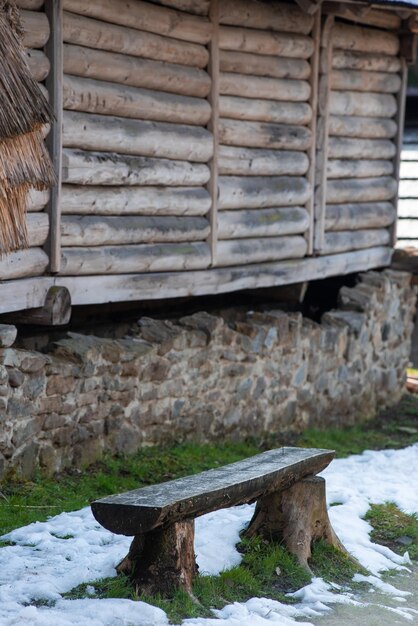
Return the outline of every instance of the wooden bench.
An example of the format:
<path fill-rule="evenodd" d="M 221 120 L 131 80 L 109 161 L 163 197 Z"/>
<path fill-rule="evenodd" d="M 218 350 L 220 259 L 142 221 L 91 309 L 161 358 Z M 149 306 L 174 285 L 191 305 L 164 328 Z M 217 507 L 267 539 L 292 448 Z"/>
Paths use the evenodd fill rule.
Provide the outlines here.
<path fill-rule="evenodd" d="M 194 518 L 214 510 L 256 501 L 257 506 L 245 535 L 251 536 L 257 533 L 282 542 L 304 567 L 308 568 L 312 541 L 322 538 L 332 545 L 344 551 L 330 524 L 326 507 L 324 478 L 315 476 L 333 460 L 334 452 L 327 450 L 285 447 L 269 451 L 229 465 L 194 475 L 104 498 L 91 503 L 93 514 L 99 523 L 114 533 L 134 536 L 128 555 L 122 560 L 117 569 L 131 576 L 140 590 L 150 593 L 167 593 L 180 586 L 191 592 L 193 578 L 197 572 L 194 550 Z"/>

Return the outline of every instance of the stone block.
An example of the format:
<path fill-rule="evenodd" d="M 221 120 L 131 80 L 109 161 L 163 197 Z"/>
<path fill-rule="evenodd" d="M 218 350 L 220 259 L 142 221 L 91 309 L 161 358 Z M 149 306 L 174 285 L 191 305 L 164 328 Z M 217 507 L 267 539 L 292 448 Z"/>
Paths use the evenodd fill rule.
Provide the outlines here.
<path fill-rule="evenodd" d="M 20 387 L 23 383 L 25 379 L 25 375 L 18 369 L 13 367 L 7 369 L 8 374 L 8 378 L 9 384 L 12 388 L 16 388 Z"/>
<path fill-rule="evenodd" d="M 4 324 L 0 324 L 0 348 L 7 348 L 12 346 L 17 336 L 17 328 L 13 325 Z"/>

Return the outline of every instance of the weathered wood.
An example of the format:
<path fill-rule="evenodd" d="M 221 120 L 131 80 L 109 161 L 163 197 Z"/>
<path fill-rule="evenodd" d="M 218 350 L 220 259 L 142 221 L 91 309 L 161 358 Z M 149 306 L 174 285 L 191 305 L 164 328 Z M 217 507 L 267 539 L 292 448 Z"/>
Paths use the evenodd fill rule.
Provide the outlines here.
<path fill-rule="evenodd" d="M 209 46 L 209 60 L 208 69 L 211 79 L 211 87 L 209 95 L 209 100 L 211 107 L 211 117 L 208 124 L 208 130 L 212 131 L 213 139 L 213 152 L 212 157 L 209 163 L 210 173 L 210 177 L 207 185 L 207 189 L 211 197 L 210 220 L 210 231 L 208 239 L 211 252 L 211 262 L 213 266 L 216 262 L 217 248 L 218 212 L 218 203 L 219 187 L 218 183 L 219 167 L 219 118 L 220 114 L 219 97 L 220 67 L 219 32 L 219 0 L 212 0 L 210 3 L 210 9 L 209 16 L 212 26 L 212 36 Z"/>
<path fill-rule="evenodd" d="M 240 265 L 245 266 L 250 264 L 277 261 L 283 259 L 293 259 L 305 256 L 307 249 L 307 243 L 305 237 L 301 236 L 283 236 L 279 237 L 267 237 L 263 239 L 257 238 L 225 240 L 218 241 L 217 260 L 217 266 L 223 267 Z"/>
<path fill-rule="evenodd" d="M 396 195 L 397 189 L 397 184 L 394 178 L 381 176 L 383 177 L 371 178 L 335 179 L 327 182 L 327 202 L 332 203 L 361 202 L 374 202 L 390 200 Z"/>
<path fill-rule="evenodd" d="M 198 216 L 207 214 L 211 206 L 211 199 L 206 189 L 198 187 L 109 187 L 63 185 L 62 192 L 62 214 L 97 215 L 178 215 Z"/>
<path fill-rule="evenodd" d="M 227 145 L 255 148 L 273 148 L 281 150 L 307 150 L 311 144 L 312 138 L 312 134 L 310 130 L 304 127 L 281 124 L 233 120 L 222 118 L 220 121 L 220 142 Z"/>
<path fill-rule="evenodd" d="M 104 115 L 114 115 L 119 117 L 205 126 L 208 122 L 211 114 L 211 105 L 204 99 L 162 92 L 127 86 L 121 87 L 117 84 L 73 76 L 64 75 L 63 86 L 63 105 L 66 109 Z"/>
<path fill-rule="evenodd" d="M 34 308 L 14 314 L 13 318 L 16 323 L 23 324 L 46 326 L 61 326 L 69 323 L 71 316 L 71 299 L 69 291 L 66 287 L 53 286 L 49 288 L 44 302 L 42 306 L 38 308 Z"/>
<path fill-rule="evenodd" d="M 224 50 L 229 50 L 247 52 L 265 55 L 274 55 L 300 59 L 308 59 L 313 53 L 313 44 L 312 39 L 304 35 L 284 33 L 277 33 L 225 26 L 220 26 L 220 48 Z"/>
<path fill-rule="evenodd" d="M 40 82 L 44 80 L 48 76 L 50 69 L 50 62 L 45 53 L 39 50 L 29 49 L 26 52 L 27 61 L 33 77 L 36 81 Z"/>
<path fill-rule="evenodd" d="M 329 232 L 325 233 L 324 240 L 323 254 L 334 254 L 366 248 L 372 248 L 379 246 L 389 245 L 390 241 L 390 232 L 386 229 L 368 229 L 366 230 L 345 231 L 335 232 Z"/>
<path fill-rule="evenodd" d="M 63 154 L 62 177 L 64 183 L 87 185 L 173 185 L 177 186 L 181 185 L 202 186 L 208 183 L 210 172 L 207 165 L 174 160 L 109 153 L 88 152 L 80 150 L 64 149 Z"/>
<path fill-rule="evenodd" d="M 66 12 L 64 12 L 63 21 L 63 31 L 64 41 L 82 46 L 99 49 L 157 60 L 204 68 L 208 62 L 208 51 L 204 46 L 145 32 L 122 26 L 115 25 Z"/>
<path fill-rule="evenodd" d="M 49 231 L 49 218 L 48 214 L 44 212 L 45 213 L 27 213 L 26 220 L 28 232 L 29 247 L 40 247 L 44 245 L 48 237 Z"/>
<path fill-rule="evenodd" d="M 234 51 L 222 50 L 220 53 L 220 69 L 224 72 L 231 72 L 241 74 L 246 74 L 276 78 L 286 78 L 304 80 L 308 79 L 311 73 L 309 61 L 301 59 L 271 56 Z"/>
<path fill-rule="evenodd" d="M 181 589 L 192 594 L 192 584 L 197 571 L 194 549 L 194 520 L 182 520 L 154 530 L 145 535 L 139 535 L 134 538 L 127 556 L 116 568 L 118 572 L 130 576 L 137 593 L 170 595 L 175 589 Z"/>
<path fill-rule="evenodd" d="M 292 208 L 227 211 L 220 212 L 218 216 L 218 231 L 220 239 L 230 239 L 250 237 L 274 237 L 304 233 L 309 226 L 309 216 L 306 210 L 300 207 L 292 207 Z"/>
<path fill-rule="evenodd" d="M 286 490 L 267 495 L 258 500 L 255 512 L 245 535 L 251 537 L 256 534 L 266 537 L 269 541 L 272 537 L 284 545 L 289 552 L 295 555 L 302 567 L 310 572 L 308 562 L 311 557 L 311 548 L 314 541 L 322 540 L 347 555 L 346 551 L 332 528 L 327 511 L 325 487 L 325 480 L 317 476 L 311 476 L 303 479 Z"/>
<path fill-rule="evenodd" d="M 358 159 L 349 160 L 329 159 L 327 165 L 327 179 L 344 178 L 362 178 L 384 176 L 388 176 L 392 175 L 394 170 L 392 161 L 388 160 L 366 160 Z"/>
<path fill-rule="evenodd" d="M 210 266 L 211 258 L 209 247 L 206 243 L 186 243 L 144 244 L 88 248 L 78 247 L 62 248 L 62 262 L 61 275 L 90 275 L 171 271 L 176 271 L 198 269 L 204 269 Z"/>
<path fill-rule="evenodd" d="M 28 48 L 42 48 L 48 41 L 50 34 L 50 27 L 48 19 L 45 13 L 33 11 L 23 10 L 20 12 L 22 27 L 24 32 L 23 39 L 23 45 Z"/>
<path fill-rule="evenodd" d="M 391 159 L 395 155 L 396 147 L 392 141 L 381 139 L 357 139 L 337 137 L 330 137 L 329 142 L 329 158 L 344 159 Z"/>
<path fill-rule="evenodd" d="M 99 19 L 114 24 L 167 36 L 186 41 L 201 44 L 207 44 L 210 40 L 212 31 L 210 22 L 206 18 L 189 14 L 163 7 L 156 6 L 140 0 L 133 0 L 125 7 L 121 7 L 119 0 L 101 0 L 97 2 L 86 3 L 85 0 L 63 0 L 65 9 L 89 17 Z"/>
<path fill-rule="evenodd" d="M 210 0 L 150 0 L 155 4 L 157 4 L 194 14 L 199 15 L 208 16 L 209 10 Z"/>
<path fill-rule="evenodd" d="M 397 125 L 393 120 L 386 118 L 381 118 L 365 117 L 346 115 L 332 115 L 329 120 L 329 134 L 335 136 L 378 139 L 381 138 L 385 139 L 395 137 L 397 130 Z"/>
<path fill-rule="evenodd" d="M 382 228 L 390 226 L 396 218 L 396 212 L 392 203 L 388 202 L 380 202 L 378 203 L 333 204 L 328 204 L 326 209 L 325 226 L 325 231 L 336 231 L 364 229 L 377 228 Z"/>
<path fill-rule="evenodd" d="M 136 87 L 159 90 L 182 95 L 206 98 L 209 92 L 211 81 L 207 72 L 197 67 L 193 67 L 147 59 L 74 45 L 64 44 L 64 73 Z"/>
<path fill-rule="evenodd" d="M 62 28 L 62 0 L 46 0 L 45 7 L 46 16 L 50 24 L 54 25 L 45 48 L 45 52 L 50 62 L 51 68 L 45 83 L 49 98 L 49 102 L 54 116 L 54 122 L 51 126 L 51 131 L 46 138 L 46 143 L 52 162 L 55 174 L 55 181 L 50 191 L 50 196 L 47 208 L 49 216 L 50 227 L 48 240 L 45 247 L 50 260 L 49 269 L 52 274 L 60 270 L 60 206 L 62 159 L 62 123 L 63 105 L 62 82 L 63 55 Z"/>
<path fill-rule="evenodd" d="M 255 499 L 262 495 L 288 488 L 303 477 L 320 472 L 330 463 L 334 455 L 333 451 L 317 449 L 286 447 L 268 451 L 234 463 L 198 474 L 108 497 L 92 502 L 92 513 L 99 523 L 116 534 L 135 535 L 147 532 L 162 525 L 167 521 L 173 522 L 190 517 L 195 517 L 218 509 L 245 503 Z"/>
<path fill-rule="evenodd" d="M 294 5 L 282 3 L 268 3 L 264 4 L 256 2 L 249 3 L 245 0 L 222 0 L 220 15 L 220 23 L 233 26 L 242 26 L 255 29 L 268 30 L 297 33 L 308 35 L 311 32 L 313 24 L 313 18 L 298 7 Z"/>
<path fill-rule="evenodd" d="M 357 6 L 353 3 L 349 4 L 338 2 L 332 2 L 326 1 L 322 3 L 322 10 L 325 14 L 332 15 L 343 18 L 352 22 L 368 25 L 391 30 L 399 30 L 401 23 L 401 18 L 392 11 L 384 11 L 381 7 L 377 10 L 365 5 Z"/>
<path fill-rule="evenodd" d="M 182 242 L 202 241 L 209 236 L 209 223 L 204 217 L 150 216 L 134 217 L 130 216 L 118 217 L 88 216 L 67 216 L 62 218 L 62 245 L 71 247 L 81 246 L 129 245 L 143 243 Z"/>
<path fill-rule="evenodd" d="M 242 97 L 230 96 L 220 96 L 219 99 L 221 117 L 233 119 L 288 124 L 307 125 L 312 117 L 312 108 L 308 103 L 300 102 L 279 102 L 272 100 L 250 99 Z"/>
<path fill-rule="evenodd" d="M 145 156 L 150 156 L 200 162 L 207 162 L 213 154 L 213 139 L 211 133 L 204 128 L 177 124 L 136 120 L 117 117 L 95 115 L 72 111 L 65 111 L 63 117 L 63 146 L 89 150 L 106 151 Z"/>
<path fill-rule="evenodd" d="M 245 289 L 252 289 L 298 283 L 333 276 L 339 276 L 386 266 L 390 264 L 392 253 L 392 248 L 385 246 L 339 254 L 299 259 L 297 263 L 292 260 L 248 265 L 244 268 L 240 267 L 219 268 L 205 271 L 169 272 L 146 274 L 95 276 L 60 277 L 59 281 L 70 289 L 73 305 L 96 304 L 110 301 L 149 300 L 167 298 L 189 297 L 193 295 L 203 295 L 211 293 L 227 293 Z M 43 283 L 36 281 L 36 289 L 40 289 Z M 0 295 L 4 292 L 0 283 Z M 3 303 L 0 297 L 0 310 Z M 21 293 L 18 288 L 15 293 Z"/>
<path fill-rule="evenodd" d="M 260 176 L 303 175 L 307 172 L 309 165 L 309 160 L 307 156 L 304 152 L 283 151 L 236 147 L 230 146 L 220 146 L 219 155 L 219 173 L 222 175 Z"/>
<path fill-rule="evenodd" d="M 380 72 L 386 72 L 395 73 L 399 72 L 401 67 L 400 60 L 397 56 L 393 56 L 380 54 L 373 54 L 348 50 L 341 50 L 335 49 L 333 55 L 332 64 L 333 68 L 338 69 L 361 70 Z"/>
<path fill-rule="evenodd" d="M 305 102 L 309 99 L 310 93 L 310 87 L 309 82 L 290 79 L 273 78 L 233 73 L 220 73 L 220 94 L 224 95 L 239 96 L 249 98 L 266 99 L 293 102 Z"/>
<path fill-rule="evenodd" d="M 397 186 L 399 189 L 400 177 L 401 152 L 402 150 L 405 119 L 406 96 L 407 92 L 408 75 L 408 71 L 406 59 L 402 57 L 401 62 L 401 75 L 402 87 L 398 94 L 397 101 L 397 113 L 396 117 L 397 129 L 397 134 L 395 138 L 395 147 L 396 149 L 393 161 L 394 169 L 394 174 Z M 396 230 L 397 226 L 395 221 L 392 226 L 390 231 L 391 237 L 391 245 L 396 246 L 397 234 Z M 399 194 L 396 194 L 394 201 L 395 210 L 397 211 Z"/>
<path fill-rule="evenodd" d="M 377 117 L 384 117 L 391 118 L 396 114 L 397 108 L 396 100 L 393 95 L 384 94 L 353 92 L 342 92 L 332 91 L 330 98 L 330 112 L 335 115 L 347 115 Z"/>
<path fill-rule="evenodd" d="M 44 0 L 16 0 L 16 5 L 21 9 L 33 10 L 35 11 L 41 9 L 44 3 Z"/>
<path fill-rule="evenodd" d="M 401 86 L 401 81 L 398 74 L 383 72 L 352 70 L 347 69 L 343 70 L 334 69 L 331 76 L 331 82 L 333 90 L 342 90 L 385 93 L 393 94 L 398 92 Z"/>
<path fill-rule="evenodd" d="M 39 246 L 11 253 L 0 258 L 0 280 L 10 280 L 15 278 L 19 278 L 42 275 L 47 269 L 49 261 L 47 254 Z"/>
<path fill-rule="evenodd" d="M 392 33 L 372 28 L 351 25 L 340 23 L 335 23 L 335 47 L 341 49 L 352 50 L 372 54 L 397 55 L 399 51 L 399 38 L 397 34 Z"/>
<path fill-rule="evenodd" d="M 28 194 L 27 207 L 27 212 L 37 212 L 41 211 L 45 208 L 48 203 L 50 194 L 49 190 L 39 191 L 31 188 Z"/>
<path fill-rule="evenodd" d="M 284 176 L 280 177 L 247 177 L 221 176 L 219 179 L 219 209 L 238 209 L 243 208 L 247 209 L 258 208 L 288 206 L 294 206 L 302 204 L 306 201 L 311 191 L 305 177 Z"/>
<path fill-rule="evenodd" d="M 318 10 L 315 15 L 312 33 L 312 37 L 314 42 L 314 51 L 310 61 L 312 71 L 309 80 L 311 90 L 309 102 L 311 109 L 314 113 L 309 121 L 309 128 L 313 137 L 317 137 L 317 116 L 319 96 L 319 70 L 321 45 L 321 32 L 322 24 L 321 11 Z M 307 236 L 308 246 L 307 254 L 312 255 L 314 251 L 315 225 L 315 191 L 316 169 L 316 142 L 313 141 L 308 151 L 309 167 L 307 174 L 307 178 L 311 193 L 306 202 L 305 206 L 309 216 L 309 227 Z"/>

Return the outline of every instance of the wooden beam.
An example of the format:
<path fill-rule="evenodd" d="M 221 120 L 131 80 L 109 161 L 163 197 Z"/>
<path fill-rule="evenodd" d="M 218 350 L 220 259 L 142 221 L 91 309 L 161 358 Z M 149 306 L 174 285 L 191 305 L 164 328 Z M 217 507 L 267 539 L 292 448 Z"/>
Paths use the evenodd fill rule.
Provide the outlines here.
<path fill-rule="evenodd" d="M 314 20 L 312 35 L 314 43 L 314 51 L 310 61 L 311 66 L 310 81 L 311 90 L 309 102 L 312 112 L 309 128 L 313 137 L 316 137 L 317 129 L 317 117 L 318 97 L 319 75 L 320 45 L 321 39 L 321 12 L 317 10 Z M 308 150 L 309 166 L 307 177 L 310 189 L 310 196 L 306 202 L 305 207 L 308 212 L 310 221 L 307 237 L 308 245 L 308 255 L 312 255 L 314 248 L 315 210 L 314 198 L 316 155 L 316 142 L 313 142 Z"/>
<path fill-rule="evenodd" d="M 416 34 L 412 33 L 403 33 L 400 38 L 400 56 L 403 57 L 408 65 L 415 65 L 417 57 L 417 38 Z"/>
<path fill-rule="evenodd" d="M 211 116 L 208 126 L 208 130 L 211 131 L 213 138 L 213 155 L 209 162 L 210 174 L 210 179 L 207 186 L 207 189 L 211 197 L 211 207 L 209 216 L 210 224 L 210 233 L 208 238 L 211 254 L 211 265 L 216 266 L 218 227 L 217 221 L 218 203 L 218 194 L 219 140 L 219 93 L 220 71 L 219 32 L 219 0 L 212 0 L 210 4 L 209 16 L 212 26 L 212 36 L 209 46 L 209 57 L 208 72 L 211 78 L 211 88 L 208 98 L 212 109 Z"/>
<path fill-rule="evenodd" d="M 314 203 L 315 223 L 313 248 L 316 253 L 320 253 L 324 244 L 324 228 L 326 208 L 327 169 L 328 155 L 328 144 L 332 65 L 334 16 L 328 16 L 325 20 L 322 32 L 321 43 L 321 54 L 322 58 L 321 67 L 321 74 L 319 78 L 318 97 L 318 115 L 316 161 L 316 174 L 315 179 L 316 183 L 314 195 Z"/>
<path fill-rule="evenodd" d="M 403 137 L 405 117 L 406 94 L 408 73 L 407 62 L 403 57 L 402 59 L 401 76 L 402 84 L 401 89 L 398 93 L 397 100 L 397 112 L 396 116 L 397 130 L 397 134 L 394 141 L 396 148 L 396 152 L 393 160 L 394 170 L 394 176 L 396 181 L 398 193 L 394 196 L 393 203 L 397 215 L 398 209 L 399 188 L 400 174 L 401 152 L 403 144 Z M 395 219 L 390 229 L 390 245 L 395 246 L 397 238 L 396 228 L 397 224 Z"/>
<path fill-rule="evenodd" d="M 12 320 L 15 323 L 29 325 L 52 326 L 61 326 L 69 323 L 71 316 L 71 299 L 70 294 L 67 288 L 59 286 L 50 287 L 46 295 L 45 301 L 41 307 L 29 309 L 20 313 L 14 313 Z"/>
<path fill-rule="evenodd" d="M 51 29 L 51 34 L 45 48 L 46 54 L 50 62 L 51 69 L 46 79 L 46 85 L 49 95 L 49 101 L 52 107 L 55 119 L 46 141 L 53 164 L 56 176 L 56 182 L 50 193 L 50 198 L 47 208 L 50 219 L 50 231 L 46 249 L 49 259 L 49 269 L 51 273 L 58 273 L 60 269 L 60 205 L 62 158 L 62 105 L 63 101 L 62 88 L 63 66 L 62 19 L 62 0 L 46 0 L 45 10 Z"/>

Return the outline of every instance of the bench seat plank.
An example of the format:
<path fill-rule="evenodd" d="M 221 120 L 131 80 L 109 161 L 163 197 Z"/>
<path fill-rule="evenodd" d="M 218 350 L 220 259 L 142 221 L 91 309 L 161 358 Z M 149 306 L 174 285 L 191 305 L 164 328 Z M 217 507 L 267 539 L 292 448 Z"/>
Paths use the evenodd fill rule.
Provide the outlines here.
<path fill-rule="evenodd" d="M 316 474 L 328 466 L 334 456 L 334 452 L 330 450 L 285 447 L 265 452 L 241 461 L 194 475 L 104 498 L 91 503 L 93 515 L 102 526 L 115 533 L 131 536 L 145 533 L 164 524 L 172 523 L 187 518 L 193 518 L 218 509 L 254 501 L 261 496 L 288 488 L 306 476 Z"/>

